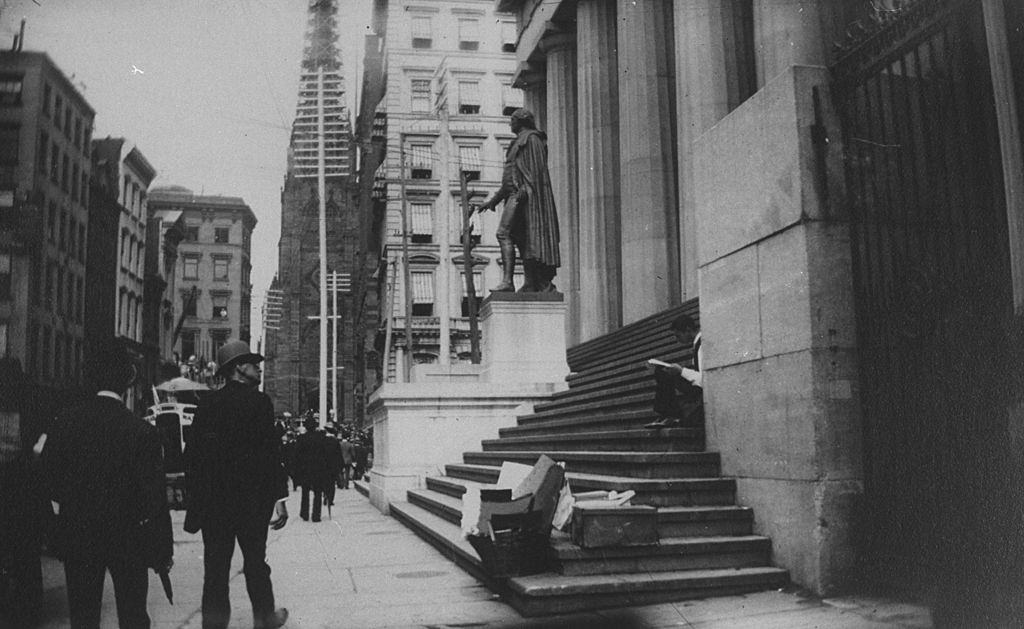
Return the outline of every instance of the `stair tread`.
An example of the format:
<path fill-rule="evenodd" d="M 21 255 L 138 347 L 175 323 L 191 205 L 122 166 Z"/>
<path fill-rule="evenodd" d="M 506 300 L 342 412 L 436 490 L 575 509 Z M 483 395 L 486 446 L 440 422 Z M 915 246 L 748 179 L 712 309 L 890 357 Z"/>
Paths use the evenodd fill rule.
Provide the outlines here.
<path fill-rule="evenodd" d="M 698 478 L 673 477 L 657 478 L 640 478 L 610 475 L 605 475 L 571 472 L 567 472 L 565 476 L 568 480 L 593 484 L 599 483 L 611 485 L 662 486 L 669 488 L 675 485 L 689 486 L 708 484 L 732 483 L 733 479 L 720 477 Z M 458 463 L 446 465 L 446 468 L 459 469 L 493 475 L 498 468 L 491 466 Z M 493 483 L 483 483 L 483 485 L 493 485 Z"/>
<path fill-rule="evenodd" d="M 663 440 L 667 438 L 681 438 L 690 436 L 697 432 L 703 432 L 698 428 L 680 428 L 654 429 L 639 428 L 620 430 L 599 430 L 584 432 L 570 432 L 541 435 L 507 436 L 502 436 L 497 439 L 482 440 L 484 444 L 507 443 L 548 443 L 555 441 L 604 440 L 641 439 L 654 439 Z M 507 428 L 501 430 L 506 432 Z"/>
<path fill-rule="evenodd" d="M 535 597 L 566 596 L 576 594 L 594 594 L 611 593 L 625 590 L 629 591 L 654 586 L 658 589 L 681 589 L 687 587 L 712 587 L 717 584 L 737 580 L 756 580 L 767 579 L 782 581 L 789 578 L 786 570 L 769 566 L 672 571 L 569 576 L 549 573 L 509 578 L 509 586 L 520 595 Z"/>
<path fill-rule="evenodd" d="M 719 455 L 715 452 L 646 451 L 630 451 L 626 452 L 606 451 L 569 451 L 547 450 L 525 451 L 476 451 L 464 453 L 468 455 L 498 458 L 506 456 L 520 458 L 545 455 L 557 461 L 564 459 L 599 459 L 613 461 L 666 462 L 718 461 Z"/>
<path fill-rule="evenodd" d="M 770 544 L 770 538 L 758 535 L 735 535 L 737 536 L 675 537 L 661 537 L 656 545 L 621 546 L 591 549 L 586 549 L 572 543 L 568 538 L 552 539 L 552 547 L 562 555 L 603 555 L 608 557 L 643 554 L 662 554 L 666 552 L 673 552 L 711 550 L 715 547 L 728 546 L 745 546 L 753 544 Z"/>

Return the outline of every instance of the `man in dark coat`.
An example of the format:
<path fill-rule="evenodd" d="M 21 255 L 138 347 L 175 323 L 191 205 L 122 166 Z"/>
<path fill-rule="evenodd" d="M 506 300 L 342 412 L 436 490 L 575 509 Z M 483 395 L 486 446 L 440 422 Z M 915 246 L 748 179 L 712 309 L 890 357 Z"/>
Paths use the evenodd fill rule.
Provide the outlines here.
<path fill-rule="evenodd" d="M 149 628 L 150 621 L 146 608 L 148 584 L 147 567 L 168 571 L 172 562 L 173 542 L 167 503 L 160 439 L 157 429 L 134 415 L 124 406 L 121 395 L 135 379 L 136 370 L 125 352 L 109 348 L 90 351 L 87 372 L 98 390 L 96 395 L 62 411 L 54 422 L 42 452 L 41 462 L 49 499 L 56 503 L 57 516 L 53 542 L 57 555 L 64 561 L 71 627 L 99 628 L 104 575 L 109 569 L 114 587 L 119 625 L 123 628 Z"/>
<path fill-rule="evenodd" d="M 298 437 L 295 448 L 296 466 L 301 487 L 300 517 L 304 520 L 309 520 L 311 515 L 313 523 L 321 521 L 322 505 L 324 501 L 325 491 L 333 482 L 330 465 L 327 438 L 324 431 L 320 429 L 315 419 L 309 419 L 306 423 L 306 432 Z M 310 499 L 312 493 L 312 515 L 310 511 Z"/>
<path fill-rule="evenodd" d="M 203 629 L 226 628 L 230 620 L 229 583 L 231 561 L 236 539 L 244 558 L 243 571 L 257 629 L 278 628 L 287 620 L 287 609 L 276 609 L 266 552 L 268 521 L 277 530 L 287 522 L 287 483 L 281 458 L 281 444 L 274 426 L 273 408 L 269 397 L 257 390 L 261 377 L 260 363 L 264 357 L 250 352 L 244 341 L 227 342 L 218 352 L 219 372 L 227 381 L 222 388 L 204 396 L 197 408 L 186 448 L 186 474 L 188 501 L 185 530 L 193 533 L 202 529 L 204 548 L 204 581 L 202 601 Z"/>
<path fill-rule="evenodd" d="M 515 290 L 513 282 L 516 248 L 523 261 L 524 283 L 519 292 L 548 292 L 556 290 L 552 281 L 560 264 L 558 221 L 547 163 L 546 134 L 536 129 L 534 115 L 529 111 L 521 108 L 511 113 L 511 130 L 518 136 L 510 145 L 506 154 L 501 188 L 481 205 L 477 211 L 494 210 L 499 202 L 506 201 L 496 235 L 500 246 L 503 269 L 503 281 L 491 292 L 507 292 Z"/>

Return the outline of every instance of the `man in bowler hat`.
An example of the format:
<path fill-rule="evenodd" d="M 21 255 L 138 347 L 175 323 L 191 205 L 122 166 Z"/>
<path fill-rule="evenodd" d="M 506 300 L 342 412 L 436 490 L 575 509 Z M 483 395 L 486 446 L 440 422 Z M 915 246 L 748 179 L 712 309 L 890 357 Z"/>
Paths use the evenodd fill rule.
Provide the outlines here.
<path fill-rule="evenodd" d="M 120 628 L 147 629 L 151 626 L 146 607 L 148 584 L 147 567 L 166 572 L 172 564 L 173 540 L 169 513 L 167 509 L 161 443 L 157 429 L 128 411 L 122 397 L 136 377 L 137 369 L 125 351 L 107 347 L 89 351 L 86 370 L 97 394 L 59 412 L 40 456 L 48 497 L 55 504 L 56 522 L 53 541 L 54 551 L 64 561 L 71 628 L 99 628 L 105 574 L 109 570 L 113 584 Z"/>
<path fill-rule="evenodd" d="M 268 524 L 277 530 L 286 524 L 288 515 L 284 500 L 288 497 L 287 482 L 270 398 L 257 390 L 261 377 L 262 356 L 251 352 L 246 343 L 233 339 L 218 350 L 218 372 L 227 381 L 222 388 L 203 397 L 196 410 L 185 453 L 188 501 L 185 530 L 192 533 L 202 530 L 204 546 L 204 582 L 202 600 L 202 625 L 204 629 L 226 628 L 230 620 L 229 583 L 231 560 L 236 540 L 243 555 L 243 569 L 256 629 L 270 629 L 282 626 L 289 615 L 285 608 L 276 609 L 266 552 Z"/>

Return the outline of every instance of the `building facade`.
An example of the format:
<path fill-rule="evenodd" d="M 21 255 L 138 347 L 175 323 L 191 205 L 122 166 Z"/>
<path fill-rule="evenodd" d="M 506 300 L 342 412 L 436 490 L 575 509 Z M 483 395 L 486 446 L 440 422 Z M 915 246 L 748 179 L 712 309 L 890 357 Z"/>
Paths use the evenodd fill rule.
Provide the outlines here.
<path fill-rule="evenodd" d="M 81 367 L 85 350 L 86 274 L 87 254 L 86 236 L 89 224 L 90 150 L 94 111 L 75 86 L 43 52 L 0 51 L 0 211 L 3 215 L 0 227 L 0 355 L 18 358 L 31 380 L 55 392 L 79 389 L 83 384 Z"/>
<path fill-rule="evenodd" d="M 183 211 L 162 209 L 155 211 L 151 209 L 147 223 L 147 237 L 145 257 L 145 276 L 143 320 L 143 345 L 156 347 L 156 355 L 154 379 L 155 383 L 178 376 L 180 372 L 175 356 L 174 335 L 176 324 L 174 313 L 174 299 L 177 294 L 177 282 L 178 246 L 185 237 Z"/>
<path fill-rule="evenodd" d="M 216 358 L 217 351 L 227 340 L 238 339 L 249 342 L 251 337 L 251 237 L 257 221 L 252 209 L 239 197 L 197 195 L 181 186 L 153 188 L 149 196 L 150 213 L 154 216 L 165 216 L 171 224 L 180 220 L 183 237 L 178 246 L 174 278 L 172 346 L 178 362 L 184 364 L 193 377 L 200 376 Z"/>
<path fill-rule="evenodd" d="M 90 294 L 90 302 L 113 301 L 113 319 L 93 319 L 97 325 L 89 334 L 97 343 L 111 337 L 139 361 L 141 372 L 134 395 L 126 400 L 130 409 L 151 400 L 150 387 L 156 378 L 158 362 L 158 345 L 144 342 L 145 268 L 148 217 L 147 202 L 148 188 L 157 173 L 139 149 L 124 138 L 106 138 L 92 141 L 93 180 L 99 194 L 92 197 L 98 211 L 105 211 L 108 204 L 117 210 L 116 229 L 112 234 L 93 225 L 91 239 L 95 244 L 96 259 L 89 266 L 101 276 L 107 275 L 95 266 L 107 257 L 102 249 L 112 248 L 116 255 L 113 286 L 104 286 L 99 281 Z M 102 329 L 104 325 L 113 328 L 107 331 Z"/>
<path fill-rule="evenodd" d="M 283 186 L 281 230 L 276 288 L 281 296 L 279 324 L 264 338 L 268 373 L 264 378 L 264 391 L 273 399 L 276 411 L 296 413 L 319 408 L 321 335 L 320 264 L 319 230 L 320 198 L 318 180 L 318 103 L 322 103 L 324 118 L 324 200 L 326 223 L 326 271 L 350 277 L 359 255 L 359 217 L 355 211 L 354 156 L 343 64 L 338 46 L 338 3 L 334 0 L 310 0 L 304 57 L 300 69 L 300 86 L 288 157 L 288 167 Z M 338 386 L 328 381 L 328 392 L 338 388 L 338 400 L 328 398 L 329 409 L 335 409 L 338 420 L 357 420 L 362 411 L 353 394 L 358 375 L 352 320 L 352 298 L 346 290 L 338 293 L 338 311 L 327 316 L 337 316 L 337 338 L 333 319 L 327 324 L 327 358 L 331 362 L 336 345 L 339 358 Z"/>
<path fill-rule="evenodd" d="M 1001 527 L 1021 527 L 1021 406 L 1020 366 L 1024 281 L 1021 121 L 1024 87 L 1024 10 L 1012 0 L 954 0 L 778 2 L 773 0 L 498 0 L 496 7 L 517 14 L 517 75 L 529 107 L 543 113 L 563 231 L 562 261 L 570 268 L 570 324 L 585 341 L 698 296 L 702 323 L 707 447 L 721 453 L 723 473 L 736 478 L 740 502 L 755 508 L 757 531 L 772 537 L 774 558 L 797 582 L 821 594 L 869 582 L 934 597 L 942 620 L 960 626 L 947 613 L 956 604 L 1002 620 L 1010 617 L 1019 583 Z M 1007 478 L 1018 491 L 984 492 L 985 478 Z M 951 350 L 957 352 L 955 376 L 947 369 Z"/>
<path fill-rule="evenodd" d="M 375 35 L 368 38 L 366 83 L 359 130 L 365 161 L 361 183 L 366 192 L 364 215 L 372 215 L 379 225 L 372 230 L 379 253 L 373 275 L 376 285 L 364 287 L 368 307 L 378 314 L 373 352 L 379 368 L 369 388 L 386 381 L 406 381 L 415 364 L 451 365 L 471 361 L 469 308 L 462 234 L 467 224 L 461 190 L 462 173 L 467 179 L 467 205 L 477 204 L 500 185 L 505 150 L 513 139 L 508 115 L 523 104 L 522 93 L 512 86 L 516 67 L 514 15 L 495 11 L 492 1 L 454 0 L 428 3 L 376 2 L 374 10 Z M 497 213 L 470 216 L 471 269 L 476 297 L 481 298 L 501 280 L 500 256 L 495 235 L 499 217 Z M 367 164 L 377 166 L 371 177 Z"/>

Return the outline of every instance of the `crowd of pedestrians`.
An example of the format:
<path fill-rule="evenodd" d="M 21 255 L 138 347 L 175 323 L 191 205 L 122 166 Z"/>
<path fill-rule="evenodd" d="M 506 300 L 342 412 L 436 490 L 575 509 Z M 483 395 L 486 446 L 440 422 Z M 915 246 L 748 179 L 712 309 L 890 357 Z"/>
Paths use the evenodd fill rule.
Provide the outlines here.
<path fill-rule="evenodd" d="M 120 628 L 146 629 L 151 625 L 147 610 L 149 569 L 165 577 L 173 569 L 173 542 L 160 430 L 127 408 L 124 397 L 138 378 L 139 368 L 125 349 L 110 347 L 90 352 L 86 372 L 91 391 L 70 400 L 43 394 L 30 384 L 17 359 L 0 358 L 0 487 L 0 627 L 35 627 L 42 611 L 42 552 L 57 557 L 64 565 L 70 625 L 73 629 L 101 627 L 101 604 L 106 575 L 110 573 Z M 347 489 L 351 480 L 363 476 L 371 459 L 371 434 L 344 425 L 322 429 L 311 411 L 297 427 L 275 419 L 270 398 L 258 390 L 262 358 L 241 341 L 230 341 L 218 351 L 217 378 L 224 385 L 201 396 L 185 445 L 186 533 L 201 533 L 204 546 L 203 628 L 227 627 L 231 615 L 228 587 L 231 558 L 237 543 L 243 555 L 243 569 L 256 629 L 280 628 L 288 619 L 288 610 L 276 606 L 266 555 L 267 528 L 282 528 L 288 521 L 289 480 L 304 491 L 300 516 L 319 521 L 323 506 L 332 507 L 336 488 Z"/>

